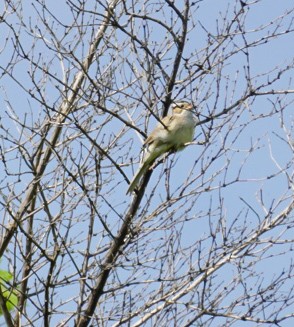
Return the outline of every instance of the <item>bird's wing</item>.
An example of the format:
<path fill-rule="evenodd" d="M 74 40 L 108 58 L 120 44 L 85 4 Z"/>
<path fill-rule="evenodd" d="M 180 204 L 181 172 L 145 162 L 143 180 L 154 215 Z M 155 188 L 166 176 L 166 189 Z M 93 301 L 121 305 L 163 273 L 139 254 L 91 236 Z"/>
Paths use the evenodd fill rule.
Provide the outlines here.
<path fill-rule="evenodd" d="M 154 130 L 153 130 L 147 138 L 144 143 L 144 145 L 149 145 L 154 142 L 154 141 L 157 137 L 158 132 L 166 130 L 167 128 L 171 123 L 171 122 L 174 118 L 174 116 L 173 115 L 169 115 L 161 119 L 161 123 L 160 121 Z"/>

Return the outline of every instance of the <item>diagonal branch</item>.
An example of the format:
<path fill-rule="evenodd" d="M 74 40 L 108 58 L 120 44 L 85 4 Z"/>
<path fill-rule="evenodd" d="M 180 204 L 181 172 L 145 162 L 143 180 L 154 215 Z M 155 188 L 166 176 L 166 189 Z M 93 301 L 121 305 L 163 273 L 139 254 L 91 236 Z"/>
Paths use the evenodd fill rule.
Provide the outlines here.
<path fill-rule="evenodd" d="M 101 273 L 96 281 L 96 285 L 92 290 L 89 298 L 88 305 L 82 316 L 79 317 L 76 323 L 76 326 L 81 327 L 86 327 L 89 323 L 99 300 L 103 293 L 104 288 L 109 275 L 116 260 L 120 253 L 120 249 L 124 244 L 126 238 L 129 232 L 129 227 L 132 219 L 136 213 L 142 198 L 146 186 L 150 178 L 152 171 L 148 171 L 145 176 L 141 186 L 137 194 L 134 196 L 133 201 L 119 232 L 116 238 L 114 239 L 101 268 Z M 164 111 L 163 116 L 166 116 L 171 101 L 172 91 L 174 87 L 176 78 L 180 65 L 185 44 L 188 25 L 189 5 L 189 1 L 186 1 L 186 5 L 184 14 L 179 14 L 183 24 L 183 30 L 181 35 L 177 40 L 177 46 L 178 48 L 172 73 L 169 78 L 166 90 L 167 90 L 167 95 L 165 101 Z"/>
<path fill-rule="evenodd" d="M 181 289 L 176 291 L 174 290 L 170 293 L 164 295 L 156 302 L 164 302 L 152 310 L 151 310 L 131 326 L 134 327 L 141 326 L 145 323 L 155 315 L 163 310 L 167 307 L 173 304 L 181 298 L 192 291 L 210 276 L 218 270 L 227 263 L 239 257 L 247 248 L 256 243 L 259 237 L 268 231 L 280 225 L 294 210 L 294 199 L 280 214 L 271 220 L 266 219 L 260 224 L 260 228 L 256 231 L 249 235 L 246 241 L 245 241 L 236 248 L 229 252 L 211 265 L 205 272 L 196 279 L 194 281 L 186 283 Z M 148 306 L 151 307 L 154 305 L 154 301 Z M 120 321 L 120 324 L 124 322 L 126 321 Z M 129 321 L 129 318 L 125 319 Z"/>
<path fill-rule="evenodd" d="M 59 112 L 57 113 L 53 123 L 50 123 L 49 127 L 52 128 L 56 126 L 52 133 L 51 139 L 47 144 L 42 158 L 36 168 L 35 175 L 29 186 L 24 199 L 15 215 L 14 220 L 7 228 L 5 234 L 2 238 L 0 248 L 0 257 L 2 256 L 22 219 L 23 219 L 29 207 L 31 202 L 36 196 L 38 182 L 42 176 L 50 160 L 54 148 L 58 140 L 62 130 L 63 124 L 69 114 L 72 110 L 76 101 L 79 97 L 78 92 L 86 76 L 84 72 L 88 71 L 95 57 L 96 51 L 103 38 L 105 32 L 108 26 L 113 13 L 114 8 L 118 4 L 119 0 L 113 0 L 106 11 L 104 20 L 101 24 L 91 45 L 87 56 L 82 64 L 82 69 L 76 75 L 70 89 L 71 91 L 69 97 L 62 102 Z M 42 139 L 40 143 L 46 143 L 45 139 Z M 42 146 L 38 147 L 42 149 Z"/>

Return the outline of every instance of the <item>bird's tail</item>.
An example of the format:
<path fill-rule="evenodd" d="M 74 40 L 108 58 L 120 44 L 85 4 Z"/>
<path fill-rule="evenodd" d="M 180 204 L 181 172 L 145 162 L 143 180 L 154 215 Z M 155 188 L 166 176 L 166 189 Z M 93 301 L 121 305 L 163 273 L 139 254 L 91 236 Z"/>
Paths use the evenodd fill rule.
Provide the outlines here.
<path fill-rule="evenodd" d="M 127 191 L 127 194 L 133 192 L 140 180 L 142 176 L 148 169 L 150 165 L 149 162 L 145 162 L 138 170 L 134 177 L 133 178 L 131 182 Z"/>

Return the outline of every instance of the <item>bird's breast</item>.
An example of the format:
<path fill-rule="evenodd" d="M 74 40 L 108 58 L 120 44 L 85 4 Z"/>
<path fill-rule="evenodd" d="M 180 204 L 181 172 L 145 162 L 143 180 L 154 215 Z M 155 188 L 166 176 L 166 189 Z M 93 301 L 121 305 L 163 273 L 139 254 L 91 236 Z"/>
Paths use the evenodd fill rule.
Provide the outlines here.
<path fill-rule="evenodd" d="M 174 143 L 178 145 L 182 145 L 186 143 L 191 142 L 193 139 L 195 123 L 193 115 L 192 114 L 181 117 L 183 116 L 178 117 L 173 121 L 175 122 L 170 130 L 171 131 L 171 135 L 170 135 L 173 139 Z"/>

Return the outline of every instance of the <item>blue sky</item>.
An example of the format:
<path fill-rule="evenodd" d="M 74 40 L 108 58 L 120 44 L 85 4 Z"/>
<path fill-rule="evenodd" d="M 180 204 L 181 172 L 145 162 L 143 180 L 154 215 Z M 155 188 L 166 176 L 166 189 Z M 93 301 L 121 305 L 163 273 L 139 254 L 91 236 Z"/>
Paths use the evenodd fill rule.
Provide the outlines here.
<path fill-rule="evenodd" d="M 240 108 L 240 119 L 237 111 L 227 122 L 225 115 L 214 119 L 208 146 L 193 144 L 178 154 L 172 155 L 154 170 L 137 216 L 138 221 L 153 216 L 142 225 L 147 228 L 144 235 L 149 241 L 150 253 L 175 234 L 179 237 L 184 254 L 176 259 L 187 269 L 186 255 L 189 251 L 188 247 L 203 238 L 203 254 L 208 251 L 211 241 L 208 236 L 212 228 L 218 231 L 216 241 L 220 246 L 223 240 L 219 231 L 219 216 L 230 226 L 236 223 L 236 238 L 259 227 L 259 216 L 263 218 L 270 207 L 277 214 L 288 204 L 294 191 L 288 188 L 287 174 L 291 175 L 293 171 L 293 152 L 285 141 L 288 133 L 281 128 L 281 117 L 278 113 L 270 115 L 274 108 L 286 107 L 282 118 L 286 128 L 293 131 L 293 94 L 274 96 L 269 94 L 245 101 Z M 178 80 L 184 80 L 173 93 L 174 98 L 184 98 L 194 102 L 196 112 L 206 115 L 220 112 L 243 96 L 248 86 L 246 78 L 248 61 L 250 65 L 250 75 L 253 87 L 266 86 L 260 88 L 260 92 L 289 89 L 293 90 L 293 38 L 291 33 L 272 38 L 266 42 L 250 48 L 249 53 L 238 51 L 225 60 L 223 65 L 194 80 L 188 76 L 204 58 L 208 39 L 214 40 L 211 49 L 220 41 L 218 34 L 224 20 L 230 21 L 239 7 L 234 1 L 222 0 L 199 1 L 199 7 L 194 13 L 189 26 L 194 28 L 188 35 L 188 41 L 183 56 L 187 59 L 192 54 L 190 71 L 181 66 Z M 85 42 L 75 48 L 76 37 L 74 28 L 65 36 L 66 25 L 72 24 L 72 16 L 65 2 L 46 2 L 54 16 L 44 13 L 57 35 L 56 41 L 50 37 L 33 7 L 41 8 L 37 2 L 22 4 L 25 26 L 20 35 L 24 47 L 36 61 L 50 69 L 52 75 L 49 79 L 38 69 L 35 73 L 27 61 L 18 61 L 12 73 L 19 80 L 19 84 L 5 74 L 0 78 L 0 104 L 2 108 L 1 123 L 15 138 L 25 140 L 29 138 L 13 120 L 13 111 L 22 120 L 38 129 L 47 113 L 43 105 L 31 98 L 23 88 L 37 94 L 35 87 L 30 81 L 32 73 L 39 80 L 47 105 L 56 110 L 61 102 L 61 91 L 67 91 L 55 78 L 71 80 L 78 69 L 71 56 L 65 56 L 63 61 L 50 47 L 56 45 L 57 39 L 62 40 L 67 50 L 73 49 L 76 56 L 81 59 L 87 52 L 92 28 L 85 29 Z M 151 131 L 157 122 L 155 118 L 146 119 L 148 112 L 146 105 L 139 101 L 158 94 L 158 101 L 152 106 L 157 115 L 161 116 L 164 91 L 164 78 L 157 72 L 154 76 L 154 91 L 148 91 L 147 77 L 144 73 L 144 52 L 138 48 L 139 60 L 131 46 L 127 45 L 113 57 L 113 47 L 127 39 L 124 33 L 117 31 L 117 39 L 113 39 L 112 50 L 105 50 L 89 73 L 95 80 L 98 67 L 106 73 L 101 75 L 106 81 L 114 78 L 117 82 L 112 88 L 121 87 L 128 81 L 134 79 L 134 73 L 129 77 L 131 64 L 137 69 L 139 78 L 134 82 L 134 86 L 116 94 L 106 102 L 109 110 L 116 111 L 127 121 L 133 120 L 146 133 Z M 110 153 L 130 180 L 138 165 L 141 141 L 134 130 L 125 131 L 123 123 L 116 119 L 99 129 L 109 116 L 98 111 L 93 123 L 92 137 L 103 146 L 121 134 L 114 149 L 110 148 Z M 293 2 L 268 0 L 264 1 L 251 1 L 250 9 L 246 11 L 244 29 L 247 42 L 262 40 L 274 32 L 282 34 L 291 27 L 293 13 L 282 19 L 286 11 L 293 10 Z M 97 211 L 111 226 L 113 233 L 118 230 L 122 218 L 130 205 L 130 198 L 125 196 L 128 185 L 121 175 L 117 172 L 114 179 L 106 179 L 115 169 L 108 160 L 103 165 L 103 190 L 107 193 L 97 201 Z M 74 207 L 73 214 L 65 213 L 60 228 L 61 235 L 69 228 L 71 238 L 77 242 L 71 247 L 78 263 L 82 262 L 86 242 L 84 238 L 88 231 L 88 202 L 81 196 L 74 197 L 74 187 L 65 199 Z M 263 272 L 264 284 L 280 273 L 293 257 L 288 251 L 290 244 L 268 249 L 268 258 L 254 263 L 253 271 Z M 76 161 L 85 162 L 84 168 L 93 169 L 92 153 L 96 151 L 81 136 L 69 149 L 63 149 L 64 165 L 69 169 L 77 170 Z M 16 209 L 24 195 L 24 190 L 32 177 L 25 165 L 19 158 L 17 151 L 13 150 L 7 155 L 9 172 L 13 173 L 19 170 L 24 172 L 14 191 L 17 195 L 13 205 Z M 173 205 L 160 211 L 160 206 L 168 197 L 166 182 L 169 178 L 169 196 L 176 198 L 185 182 L 189 185 L 185 192 L 192 192 L 188 203 L 175 212 Z M 93 113 L 93 108 L 87 107 L 72 116 L 62 136 L 62 141 L 77 132 L 73 122 L 75 118 L 83 125 Z M 165 34 L 156 24 L 150 24 L 150 47 L 155 52 L 164 50 Z M 214 61 L 244 46 L 244 39 L 241 34 L 234 37 L 234 42 L 227 42 L 215 53 Z M 49 223 L 41 210 L 36 219 L 36 233 L 42 240 L 42 246 L 55 244 L 51 238 L 46 239 L 43 230 L 47 230 Z M 106 244 L 99 219 L 95 219 L 94 228 L 98 233 L 90 247 L 93 252 Z M 222 285 L 229 284 L 238 267 L 230 264 L 215 279 Z M 56 156 L 47 169 L 44 184 L 59 180 L 55 173 L 61 167 Z M 77 283 L 76 279 L 70 286 L 66 284 L 57 299 L 63 301 L 76 295 Z M 18 176 L 7 176 L 3 162 L 0 166 L 3 174 L 1 188 L 6 196 L 9 189 L 7 185 L 16 181 Z M 1 54 L 2 68 L 7 67 L 13 48 L 13 43 L 9 41 Z M 161 58 L 168 72 L 176 48 L 171 44 L 170 50 Z M 209 123 L 196 129 L 196 142 L 204 141 L 204 134 L 209 132 Z M 279 68 L 292 65 L 276 82 L 268 86 L 268 81 L 276 79 Z M 1 43 L 14 37 L 11 31 L 4 25 Z M 39 137 L 35 136 L 32 142 L 25 142 L 26 151 L 32 152 Z M 59 214 L 61 197 L 51 205 L 52 214 Z M 71 300 L 62 307 L 72 313 L 76 309 L 75 301 Z M 153 16 L 164 20 L 169 18 L 170 12 L 157 11 Z M 65 274 L 75 273 L 76 269 L 68 258 Z M 13 14 L 8 20 L 17 30 L 20 26 L 17 18 Z M 138 36 L 144 38 L 144 23 L 138 25 Z M 47 265 L 38 270 L 39 277 L 47 273 Z M 194 248 L 193 263 L 197 262 L 198 248 Z M 89 190 L 93 191 L 93 180 L 89 174 Z M 280 236 L 284 239 L 293 237 L 287 231 Z M 145 10 L 156 7 L 159 3 L 149 3 Z M 127 280 L 133 272 L 125 271 L 123 278 Z M 40 38 L 34 39 L 33 35 L 43 35 L 46 43 Z M 7 145 L 2 131 L 2 143 L 13 148 L 13 144 Z M 92 19 L 89 13 L 89 21 L 98 22 L 99 16 Z M 257 281 L 253 278 L 247 282 L 252 286 Z M 275 232 L 267 234 L 264 239 L 275 236 Z M 139 253 L 145 253 L 138 240 Z M 283 327 L 292 326 L 291 321 L 283 323 Z M 128 255 L 132 258 L 138 254 L 135 250 Z M 279 252 L 283 253 L 276 258 L 271 255 Z M 146 273 L 155 278 L 152 269 Z M 57 315 L 54 321 L 65 318 Z M 92 3 L 87 7 L 92 9 L 96 5 Z M 175 205 L 182 205 L 183 201 L 177 201 Z M 250 322 L 241 326 L 254 326 Z M 80 104 L 87 104 L 86 97 Z M 106 67 L 113 61 L 112 67 Z M 148 236 L 148 230 L 154 231 Z M 99 12 L 99 5 L 94 9 Z"/>

